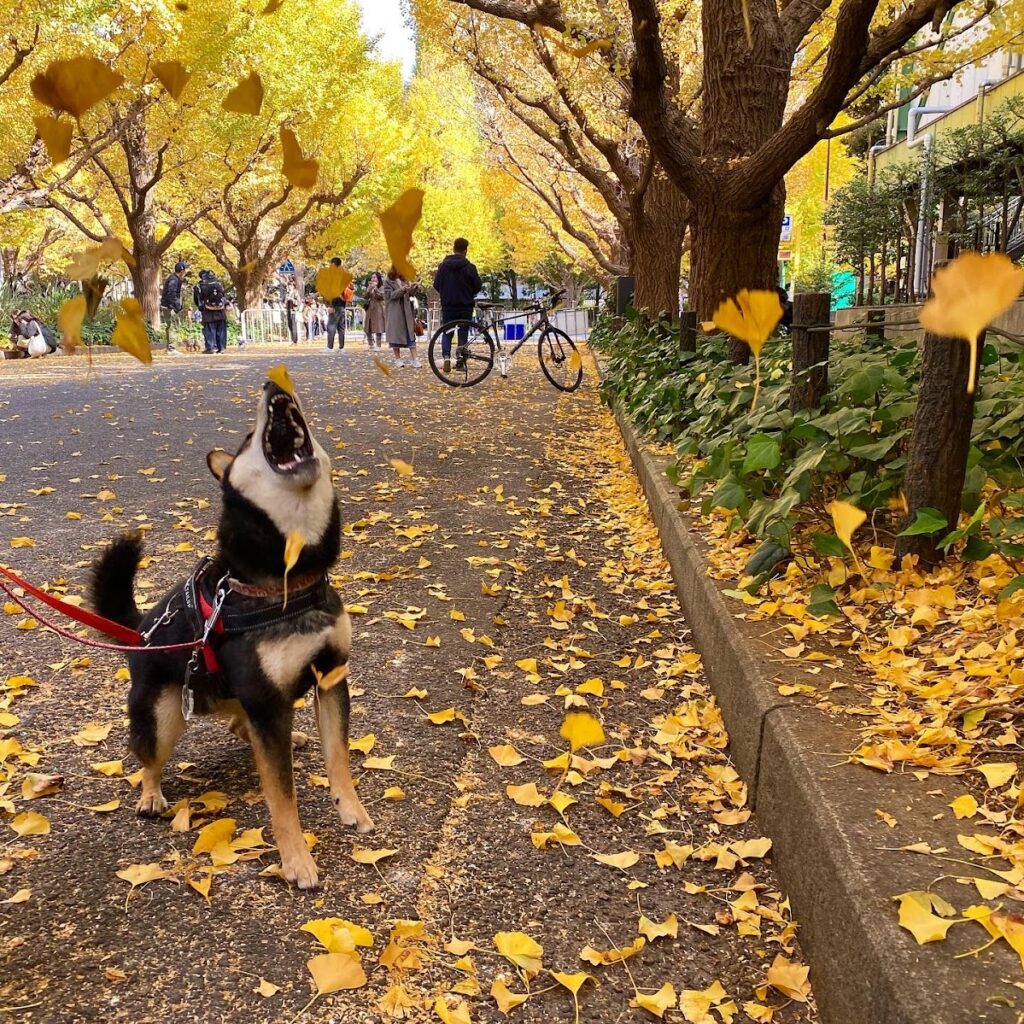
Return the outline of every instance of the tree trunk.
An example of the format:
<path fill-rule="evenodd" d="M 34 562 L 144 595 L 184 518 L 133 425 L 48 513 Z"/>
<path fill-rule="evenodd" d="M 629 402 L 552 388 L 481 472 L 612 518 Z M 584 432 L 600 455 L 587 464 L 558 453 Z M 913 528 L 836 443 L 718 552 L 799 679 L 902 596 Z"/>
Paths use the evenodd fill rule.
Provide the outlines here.
<path fill-rule="evenodd" d="M 136 244 L 134 250 L 135 267 L 131 269 L 134 295 L 141 305 L 143 318 L 155 329 L 160 328 L 160 285 L 161 267 L 159 257 L 154 250 Z"/>
<path fill-rule="evenodd" d="M 629 271 L 635 281 L 633 307 L 652 319 L 665 314 L 672 320 L 678 319 L 680 269 L 683 239 L 686 232 L 688 204 L 683 194 L 657 169 L 652 175 L 644 194 L 634 204 L 626 235 L 629 249 Z"/>
<path fill-rule="evenodd" d="M 691 257 L 690 301 L 702 321 L 710 320 L 718 305 L 744 288 L 774 290 L 778 281 L 778 245 L 785 204 L 785 186 L 780 182 L 770 195 L 754 207 L 746 209 L 732 205 L 727 199 L 695 204 L 691 222 L 693 245 Z M 732 361 L 741 364 L 749 361 L 749 350 L 745 343 L 732 340 L 729 345 Z"/>
<path fill-rule="evenodd" d="M 950 532 L 957 528 L 967 464 L 973 419 L 974 395 L 967 392 L 970 367 L 970 347 L 962 340 L 925 334 L 918 402 L 912 428 L 904 484 L 909 511 L 904 527 L 913 522 L 918 508 L 933 508 L 945 517 Z M 917 554 L 922 566 L 933 567 L 944 557 L 936 545 L 942 535 L 920 535 L 896 538 L 895 555 Z M 983 335 L 976 348 L 979 354 L 983 344 Z"/>

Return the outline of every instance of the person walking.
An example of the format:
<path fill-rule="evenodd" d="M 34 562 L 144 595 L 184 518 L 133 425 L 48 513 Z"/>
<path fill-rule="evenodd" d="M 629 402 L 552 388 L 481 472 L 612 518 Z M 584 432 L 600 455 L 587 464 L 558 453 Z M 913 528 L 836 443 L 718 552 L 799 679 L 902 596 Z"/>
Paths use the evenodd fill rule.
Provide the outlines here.
<path fill-rule="evenodd" d="M 179 260 L 175 265 L 173 273 L 167 277 L 164 282 L 161 294 L 160 307 L 161 318 L 165 326 L 166 349 L 168 353 L 176 352 L 175 343 L 178 337 L 182 310 L 182 288 L 187 264 Z"/>
<path fill-rule="evenodd" d="M 381 349 L 386 328 L 385 319 L 384 278 L 380 272 L 374 272 L 368 284 L 365 297 L 364 330 L 369 348 Z"/>
<path fill-rule="evenodd" d="M 416 354 L 416 338 L 414 324 L 414 315 L 410 298 L 416 284 L 408 282 L 392 265 L 383 286 L 385 313 L 385 332 L 387 343 L 392 349 L 395 367 L 400 368 L 406 366 L 403 354 L 404 349 L 409 349 L 410 361 L 408 365 L 418 369 L 422 365 Z"/>
<path fill-rule="evenodd" d="M 210 270 L 203 270 L 200 275 L 200 279 L 196 286 L 194 296 L 201 314 L 205 347 L 204 354 L 226 351 L 227 335 L 226 299 L 222 284 Z"/>
<path fill-rule="evenodd" d="M 442 324 L 457 320 L 468 321 L 458 329 L 458 348 L 457 359 L 462 358 L 468 339 L 468 322 L 472 318 L 475 297 L 482 288 L 482 283 L 476 267 L 467 257 L 469 243 L 467 239 L 460 237 L 454 240 L 452 253 L 445 257 L 436 270 L 432 283 L 440 298 Z M 451 372 L 450 354 L 453 331 L 447 331 L 442 334 L 442 352 L 444 372 Z"/>
<path fill-rule="evenodd" d="M 345 346 L 345 313 L 347 300 L 345 296 L 351 296 L 349 284 L 342 295 L 336 296 L 331 300 L 327 324 L 327 350 L 333 350 L 335 335 L 337 335 L 339 344 L 339 350 L 343 350 Z M 341 258 L 333 257 L 330 262 L 331 266 L 340 268 L 342 264 Z"/>

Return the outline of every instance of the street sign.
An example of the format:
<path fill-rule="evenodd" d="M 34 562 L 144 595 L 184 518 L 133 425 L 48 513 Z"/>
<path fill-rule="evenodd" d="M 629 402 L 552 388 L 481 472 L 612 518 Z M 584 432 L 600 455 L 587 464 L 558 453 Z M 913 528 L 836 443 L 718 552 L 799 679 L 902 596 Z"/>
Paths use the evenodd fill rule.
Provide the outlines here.
<path fill-rule="evenodd" d="M 791 241 L 792 237 L 792 216 L 787 214 L 783 217 L 780 237 L 780 241 L 787 242 Z"/>
<path fill-rule="evenodd" d="M 293 263 L 291 260 L 287 260 L 281 264 L 278 269 L 280 273 L 286 273 L 291 274 L 295 272 L 295 268 Z"/>
<path fill-rule="evenodd" d="M 791 250 L 786 250 L 780 249 L 778 253 L 778 262 L 783 262 L 787 261 L 791 259 L 792 254 Z"/>

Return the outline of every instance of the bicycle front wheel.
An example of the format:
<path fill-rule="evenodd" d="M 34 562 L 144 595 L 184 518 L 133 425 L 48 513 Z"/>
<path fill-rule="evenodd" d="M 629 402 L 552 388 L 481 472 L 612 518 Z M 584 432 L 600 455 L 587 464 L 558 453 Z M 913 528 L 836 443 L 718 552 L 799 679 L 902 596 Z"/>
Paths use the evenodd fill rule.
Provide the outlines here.
<path fill-rule="evenodd" d="M 557 389 L 564 392 L 573 392 L 581 385 L 583 374 L 582 359 L 572 339 L 558 328 L 548 326 L 541 334 L 538 345 L 538 352 L 541 368 L 550 383 Z"/>
<path fill-rule="evenodd" d="M 428 348 L 428 361 L 435 375 L 444 383 L 452 387 L 471 387 L 487 377 L 494 365 L 494 343 L 488 330 L 473 321 L 459 320 L 446 322 L 432 335 Z M 448 357 L 444 355 L 445 334 L 448 342 Z M 465 342 L 460 344 L 460 333 L 464 334 Z"/>

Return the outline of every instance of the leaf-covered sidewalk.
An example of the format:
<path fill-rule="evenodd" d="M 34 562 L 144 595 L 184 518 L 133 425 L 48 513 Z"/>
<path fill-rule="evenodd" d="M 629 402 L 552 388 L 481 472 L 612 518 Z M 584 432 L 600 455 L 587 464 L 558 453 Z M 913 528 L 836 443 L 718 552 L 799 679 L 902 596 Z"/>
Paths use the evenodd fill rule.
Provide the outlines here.
<path fill-rule="evenodd" d="M 352 737 L 360 792 L 377 823 L 376 833 L 358 838 L 335 820 L 315 739 L 296 752 L 300 812 L 325 886 L 315 895 L 290 890 L 278 877 L 254 768 L 246 748 L 217 722 L 199 722 L 181 740 L 164 789 L 173 806 L 164 821 L 136 820 L 132 784 L 137 766 L 125 751 L 125 681 L 116 656 L 73 648 L 5 607 L 0 700 L 0 803 L 4 844 L 0 849 L 0 1009 L 23 1021 L 291 1021 L 323 987 L 356 986 L 317 998 L 303 1019 L 338 1021 L 546 1021 L 585 1021 L 792 1022 L 815 1020 L 795 931 L 771 866 L 770 844 L 745 806 L 746 788 L 728 762 L 727 737 L 692 650 L 655 532 L 612 421 L 590 387 L 559 399 L 530 362 L 470 393 L 445 390 L 425 371 L 383 376 L 364 350 L 287 358 L 312 427 L 333 457 L 346 530 L 336 581 L 354 617 Z M 87 564 L 103 540 L 128 527 L 150 527 L 142 590 L 154 598 L 210 548 L 219 497 L 203 463 L 207 449 L 238 445 L 272 354 L 231 354 L 222 361 L 161 360 L 153 371 L 100 362 L 91 381 L 71 362 L 0 379 L 0 557 L 32 578 L 81 595 Z M 298 728 L 314 733 L 309 707 L 299 711 Z"/>

